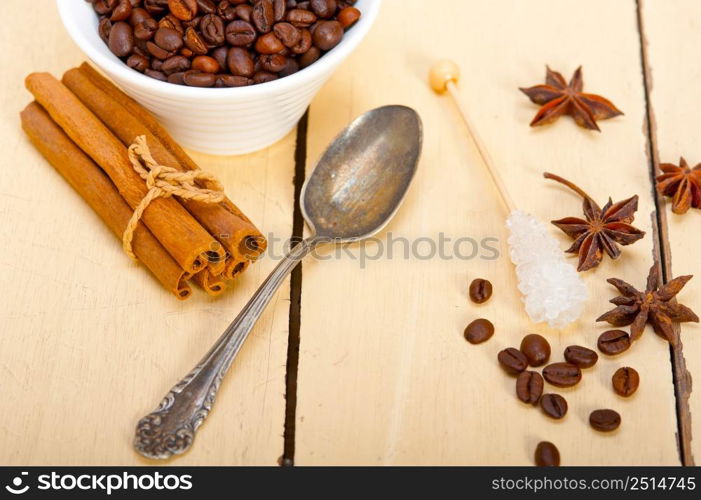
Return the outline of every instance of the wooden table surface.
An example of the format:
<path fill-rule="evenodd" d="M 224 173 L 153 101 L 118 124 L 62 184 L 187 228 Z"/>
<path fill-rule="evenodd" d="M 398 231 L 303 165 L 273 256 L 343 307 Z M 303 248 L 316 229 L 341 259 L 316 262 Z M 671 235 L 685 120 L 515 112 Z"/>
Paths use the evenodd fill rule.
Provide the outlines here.
<path fill-rule="evenodd" d="M 7 22 L 0 31 L 0 245 L 0 290 L 0 464 L 150 464 L 130 448 L 134 425 L 195 362 L 226 326 L 276 263 L 285 240 L 304 231 L 295 196 L 329 140 L 353 118 L 372 107 L 393 103 L 411 105 L 421 114 L 425 129 L 424 152 L 417 177 L 400 212 L 377 240 L 307 260 L 275 297 L 243 348 L 193 449 L 172 464 L 278 464 L 282 459 L 299 464 L 530 464 L 536 442 L 549 439 L 560 448 L 563 464 L 692 464 L 701 447 L 701 395 L 690 382 L 701 375 L 701 326 L 684 323 L 678 348 L 672 349 L 648 328 L 642 339 L 621 357 L 603 357 L 576 388 L 559 390 L 569 401 L 570 413 L 557 423 L 514 398 L 514 380 L 502 373 L 494 358 L 501 348 L 518 345 L 524 334 L 538 331 L 551 341 L 555 360 L 571 343 L 592 346 L 608 325 L 594 323 L 616 292 L 605 280 L 614 275 L 641 287 L 652 261 L 661 264 L 666 280 L 681 274 L 700 274 L 701 210 L 675 216 L 666 200 L 656 198 L 652 181 L 658 162 L 701 161 L 699 142 L 701 4 L 694 0 L 590 0 L 584 9 L 576 0 L 498 0 L 385 1 L 375 29 L 321 91 L 298 129 L 269 149 L 248 156 L 220 158 L 192 153 L 202 167 L 220 177 L 231 197 L 271 237 L 274 252 L 252 267 L 227 295 L 213 300 L 200 293 L 184 303 L 177 302 L 142 269 L 123 255 L 119 243 L 31 146 L 19 128 L 18 112 L 30 99 L 22 80 L 32 70 L 59 74 L 85 59 L 61 27 L 53 1 L 4 0 Z M 582 275 L 590 295 L 582 319 L 561 331 L 530 323 L 523 310 L 507 252 L 503 214 L 453 104 L 429 90 L 425 77 L 434 59 L 453 58 L 464 71 L 458 90 L 517 205 L 545 221 L 580 213 L 581 199 L 540 176 L 546 169 L 570 178 L 599 201 L 640 195 L 636 226 L 648 232 L 644 239 L 623 251 L 623 256 Z M 568 116 L 540 130 L 527 127 L 537 109 L 517 88 L 542 83 L 546 64 L 568 76 L 582 64 L 586 91 L 609 97 L 626 115 L 600 123 L 602 134 L 582 130 Z M 610 377 L 618 366 L 635 366 L 642 378 L 640 390 L 626 401 L 611 392 Z M 492 319 L 498 331 L 488 343 L 472 347 L 462 338 L 463 327 L 476 316 Z M 612 435 L 596 434 L 586 423 L 591 409 L 616 408 L 624 421 Z M 474 277 L 487 277 L 495 286 L 494 298 L 479 307 L 467 301 L 467 286 Z M 679 301 L 701 312 L 700 275 L 679 294 Z M 454 251 L 460 237 L 462 258 L 472 253 L 470 240 L 498 250 L 478 246 L 472 259 L 458 258 Z M 443 239 L 447 254 L 431 256 L 431 245 Z M 570 241 L 552 225 L 550 230 L 565 250 Z M 415 249 L 404 256 L 405 241 Z"/>

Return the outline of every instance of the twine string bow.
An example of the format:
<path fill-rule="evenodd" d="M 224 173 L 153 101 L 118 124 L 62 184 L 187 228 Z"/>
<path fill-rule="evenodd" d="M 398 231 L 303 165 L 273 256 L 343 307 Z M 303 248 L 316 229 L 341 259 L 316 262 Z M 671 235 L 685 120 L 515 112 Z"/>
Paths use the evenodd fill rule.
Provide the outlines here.
<path fill-rule="evenodd" d="M 128 156 L 133 168 L 145 180 L 148 191 L 136 208 L 123 234 L 123 249 L 131 258 L 137 260 L 132 248 L 133 235 L 144 212 L 151 202 L 158 198 L 166 198 L 177 196 L 183 199 L 196 201 L 209 204 L 222 202 L 225 198 L 223 187 L 219 181 L 212 175 L 201 170 L 181 171 L 175 168 L 158 164 L 153 157 L 147 144 L 146 137 L 142 135 L 137 137 L 128 149 Z M 213 189 L 202 188 L 197 185 L 198 181 L 207 182 Z"/>

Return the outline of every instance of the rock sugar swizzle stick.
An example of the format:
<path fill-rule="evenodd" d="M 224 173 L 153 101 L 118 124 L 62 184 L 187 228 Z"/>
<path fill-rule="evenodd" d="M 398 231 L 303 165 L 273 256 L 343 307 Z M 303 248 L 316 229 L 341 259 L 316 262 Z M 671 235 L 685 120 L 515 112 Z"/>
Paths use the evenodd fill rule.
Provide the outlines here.
<path fill-rule="evenodd" d="M 562 327 L 577 319 L 581 314 L 587 295 L 585 286 L 572 266 L 566 262 L 557 242 L 549 233 L 546 225 L 528 213 L 517 209 L 477 132 L 470 122 L 466 107 L 458 94 L 456 85 L 459 79 L 459 68 L 453 61 L 442 61 L 435 64 L 430 72 L 429 79 L 431 87 L 438 93 L 448 92 L 458 109 L 465 123 L 467 130 L 498 193 L 501 201 L 509 214 L 505 222 L 510 233 L 508 241 L 511 260 L 515 264 L 518 283 L 527 314 L 536 323 L 546 321 L 551 327 Z"/>

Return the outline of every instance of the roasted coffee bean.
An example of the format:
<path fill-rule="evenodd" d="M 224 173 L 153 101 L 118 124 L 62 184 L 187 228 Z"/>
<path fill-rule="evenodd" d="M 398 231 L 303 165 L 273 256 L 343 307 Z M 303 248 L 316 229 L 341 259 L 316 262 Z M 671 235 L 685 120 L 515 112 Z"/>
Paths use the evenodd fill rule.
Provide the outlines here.
<path fill-rule="evenodd" d="M 184 43 L 194 54 L 199 55 L 204 55 L 208 53 L 208 48 L 204 41 L 196 31 L 195 29 L 190 27 L 191 28 L 187 28 L 184 39 Z"/>
<path fill-rule="evenodd" d="M 529 365 L 534 367 L 541 366 L 548 362 L 551 352 L 551 348 L 547 340 L 539 334 L 529 334 L 524 337 L 521 342 L 520 347 L 521 352 L 525 355 L 528 360 Z"/>
<path fill-rule="evenodd" d="M 146 45 L 148 52 L 154 57 L 161 60 L 165 60 L 173 55 L 172 53 L 162 48 L 153 42 L 149 41 Z"/>
<path fill-rule="evenodd" d="M 158 23 L 153 19 L 146 19 L 134 27 L 134 36 L 138 39 L 147 41 L 152 39 L 158 29 Z"/>
<path fill-rule="evenodd" d="M 357 22 L 361 16 L 361 12 L 357 8 L 351 7 L 347 7 L 338 12 L 337 19 L 341 24 L 344 29 L 347 29 Z"/>
<path fill-rule="evenodd" d="M 542 394 L 544 386 L 544 382 L 542 376 L 538 373 L 534 371 L 525 371 L 520 373 L 516 382 L 516 393 L 519 400 L 525 403 L 534 405 L 537 404 Z"/>
<path fill-rule="evenodd" d="M 185 28 L 181 20 L 171 14 L 169 14 L 164 17 L 158 22 L 158 28 L 168 28 L 177 31 L 181 36 L 184 35 Z"/>
<path fill-rule="evenodd" d="M 209 14 L 214 13 L 217 9 L 217 5 L 211 0 L 196 0 L 198 7 L 198 13 L 205 14 Z"/>
<path fill-rule="evenodd" d="M 469 295 L 471 300 L 476 303 L 480 304 L 485 302 L 491 297 L 492 293 L 492 283 L 485 279 L 479 278 L 472 281 L 469 287 Z"/>
<path fill-rule="evenodd" d="M 310 49 L 299 57 L 299 61 L 300 67 L 304 68 L 309 66 L 318 60 L 321 56 L 321 51 L 316 47 L 312 46 Z"/>
<path fill-rule="evenodd" d="M 222 69 L 225 70 L 227 69 L 227 57 L 229 49 L 225 46 L 216 48 L 212 51 L 210 55 L 217 61 Z"/>
<path fill-rule="evenodd" d="M 232 75 L 239 76 L 252 77 L 255 71 L 254 67 L 255 64 L 250 54 L 244 49 L 237 47 L 233 47 L 228 51 L 227 61 L 227 65 Z"/>
<path fill-rule="evenodd" d="M 114 22 L 123 21 L 127 20 L 130 16 L 132 12 L 133 8 L 131 2 L 128 0 L 119 0 L 119 2 L 115 8 L 114 8 L 110 17 L 110 20 Z"/>
<path fill-rule="evenodd" d="M 299 41 L 301 37 L 301 34 L 299 30 L 291 24 L 286 22 L 282 22 L 274 25 L 273 31 L 278 39 L 287 47 L 292 47 L 296 45 Z"/>
<path fill-rule="evenodd" d="M 236 19 L 236 5 L 228 0 L 222 0 L 218 5 L 217 10 L 217 14 L 224 20 L 228 22 L 232 21 Z"/>
<path fill-rule="evenodd" d="M 155 58 L 151 60 L 150 68 L 153 69 L 151 70 L 162 72 L 163 61 L 159 59 Z"/>
<path fill-rule="evenodd" d="M 96 12 L 100 15 L 106 15 L 111 13 L 113 9 L 117 6 L 119 0 L 97 0 L 93 2 L 93 7 Z"/>
<path fill-rule="evenodd" d="M 267 33 L 271 31 L 275 21 L 274 8 L 271 0 L 258 0 L 253 7 L 251 18 L 253 23 L 259 32 L 263 33 Z"/>
<path fill-rule="evenodd" d="M 278 73 L 285 69 L 287 65 L 287 58 L 280 54 L 274 54 L 270 55 L 265 55 L 261 56 L 259 60 L 261 68 L 269 72 L 274 73 Z"/>
<path fill-rule="evenodd" d="M 183 41 L 181 36 L 176 30 L 168 28 L 159 28 L 154 35 L 154 42 L 161 48 L 169 52 L 177 52 L 183 45 Z"/>
<path fill-rule="evenodd" d="M 554 419 L 561 419 L 567 414 L 568 408 L 567 400 L 558 394 L 549 393 L 541 396 L 540 403 L 541 409 L 546 415 Z"/>
<path fill-rule="evenodd" d="M 278 22 L 282 21 L 285 17 L 287 9 L 287 4 L 286 0 L 273 0 L 274 22 Z"/>
<path fill-rule="evenodd" d="M 255 47 L 256 51 L 261 54 L 275 54 L 280 52 L 285 48 L 281 41 L 271 32 L 260 36 L 256 42 Z"/>
<path fill-rule="evenodd" d="M 616 411 L 609 409 L 600 409 L 592 412 L 589 417 L 590 426 L 597 430 L 603 432 L 610 432 L 618 428 L 621 422 L 621 417 Z"/>
<path fill-rule="evenodd" d="M 622 397 L 628 397 L 635 393 L 638 389 L 640 380 L 638 372 L 634 369 L 630 367 L 622 367 L 617 370 L 612 377 L 612 384 L 615 392 Z"/>
<path fill-rule="evenodd" d="M 317 21 L 317 17 L 313 12 L 306 10 L 296 8 L 296 9 L 289 10 L 286 16 L 286 20 L 295 26 L 299 28 L 306 28 L 310 26 Z"/>
<path fill-rule="evenodd" d="M 253 78 L 253 82 L 256 84 L 264 83 L 276 80 L 279 78 L 276 74 L 265 71 L 259 71 L 254 74 Z"/>
<path fill-rule="evenodd" d="M 144 73 L 146 75 L 152 78 L 165 82 L 167 82 L 167 76 L 163 72 L 150 69 L 146 69 Z"/>
<path fill-rule="evenodd" d="M 179 73 L 174 73 L 170 75 L 168 75 L 167 80 L 170 84 L 171 83 L 179 85 L 185 85 L 184 78 L 184 72 L 177 72 Z"/>
<path fill-rule="evenodd" d="M 321 18 L 327 19 L 331 17 L 335 14 L 337 7 L 336 0 L 310 0 L 310 6 L 315 15 Z"/>
<path fill-rule="evenodd" d="M 188 58 L 181 55 L 176 55 L 164 60 L 161 69 L 166 75 L 170 75 L 174 73 L 179 73 L 187 71 L 191 68 L 191 62 Z"/>
<path fill-rule="evenodd" d="M 168 0 L 168 6 L 171 14 L 172 14 L 179 19 L 184 21 L 188 21 L 194 18 L 198 12 L 198 2 L 195 0 Z"/>
<path fill-rule="evenodd" d="M 149 68 L 149 64 L 150 62 L 148 58 L 144 56 L 136 54 L 132 54 L 127 60 L 127 65 L 131 68 L 135 70 L 143 73 L 147 69 Z"/>
<path fill-rule="evenodd" d="M 134 46 L 134 39 L 132 27 L 127 23 L 122 21 L 114 24 L 109 33 L 108 45 L 113 54 L 119 57 L 126 57 L 131 54 Z"/>
<path fill-rule="evenodd" d="M 609 355 L 617 355 L 627 350 L 631 344 L 630 336 L 625 331 L 619 330 L 610 330 L 605 332 L 604 332 L 599 336 L 597 344 L 598 349 L 603 353 Z"/>
<path fill-rule="evenodd" d="M 186 71 L 183 76 L 183 80 L 186 85 L 196 87 L 211 87 L 215 84 L 217 79 L 217 75 L 210 73 L 206 73 L 194 70 Z"/>
<path fill-rule="evenodd" d="M 221 87 L 238 87 L 247 86 L 252 84 L 252 80 L 248 78 L 240 76 L 236 76 L 227 74 L 221 74 L 217 75 L 217 79 L 216 86 Z"/>
<path fill-rule="evenodd" d="M 100 20 L 98 27 L 98 33 L 101 39 L 107 44 L 109 43 L 109 34 L 112 27 L 112 23 L 109 19 L 105 17 Z"/>
<path fill-rule="evenodd" d="M 494 325 L 487 319 L 480 318 L 475 320 L 468 324 L 464 331 L 464 336 L 467 341 L 473 344 L 478 344 L 484 342 L 490 338 L 491 338 L 494 333 Z"/>
<path fill-rule="evenodd" d="M 498 360 L 504 370 L 511 375 L 517 375 L 522 372 L 527 368 L 528 364 L 526 357 L 518 350 L 514 348 L 506 348 L 498 353 Z"/>
<path fill-rule="evenodd" d="M 295 59 L 291 58 L 287 58 L 287 63 L 284 69 L 279 72 L 279 76 L 282 78 L 290 75 L 295 73 L 299 71 L 300 67 L 299 63 Z"/>
<path fill-rule="evenodd" d="M 598 357 L 595 351 L 581 346 L 573 345 L 567 347 L 564 352 L 564 357 L 566 361 L 581 368 L 589 368 L 596 364 Z"/>
<path fill-rule="evenodd" d="M 556 467 L 560 465 L 560 455 L 556 446 L 550 442 L 545 441 L 538 443 L 536 448 L 534 458 L 536 466 L 543 467 Z"/>
<path fill-rule="evenodd" d="M 200 29 L 203 39 L 212 46 L 217 47 L 223 45 L 226 39 L 225 34 L 225 26 L 223 20 L 218 16 L 214 14 L 208 14 L 202 18 L 200 25 Z"/>
<path fill-rule="evenodd" d="M 139 7 L 133 9 L 130 15 L 129 22 L 133 27 L 147 20 L 148 19 L 152 19 L 152 16 L 144 9 Z"/>
<path fill-rule="evenodd" d="M 313 32 L 313 43 L 320 49 L 325 51 L 330 50 L 340 43 L 344 33 L 342 26 L 338 21 L 329 21 L 325 20 L 319 22 Z"/>
<path fill-rule="evenodd" d="M 253 8 L 251 5 L 245 4 L 241 4 L 236 6 L 236 15 L 238 18 L 247 22 L 251 22 L 252 18 L 252 14 Z"/>
<path fill-rule="evenodd" d="M 144 0 L 144 7 L 152 16 L 161 15 L 167 11 L 168 7 L 168 0 Z"/>
<path fill-rule="evenodd" d="M 312 36 L 309 30 L 305 29 L 300 31 L 301 37 L 299 42 L 295 46 L 291 47 L 292 52 L 296 54 L 304 54 L 312 48 Z"/>
<path fill-rule="evenodd" d="M 207 73 L 211 73 L 218 74 L 221 68 L 219 64 L 216 59 L 209 56 L 196 56 L 192 61 L 191 65 L 192 69 Z"/>
<path fill-rule="evenodd" d="M 558 387 L 570 387 L 576 385 L 581 379 L 581 370 L 578 366 L 568 363 L 559 362 L 548 365 L 543 370 L 543 376 L 549 383 Z"/>
<path fill-rule="evenodd" d="M 248 46 L 254 42 L 257 36 L 254 26 L 248 22 L 241 20 L 235 20 L 227 25 L 225 31 L 225 36 L 228 43 L 236 47 L 241 47 Z"/>

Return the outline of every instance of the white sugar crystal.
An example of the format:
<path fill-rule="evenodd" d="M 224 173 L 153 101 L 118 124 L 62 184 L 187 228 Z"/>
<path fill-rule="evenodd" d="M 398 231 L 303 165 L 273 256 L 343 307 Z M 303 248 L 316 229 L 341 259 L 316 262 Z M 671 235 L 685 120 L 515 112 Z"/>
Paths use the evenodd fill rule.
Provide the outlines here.
<path fill-rule="evenodd" d="M 562 327 L 577 319 L 582 313 L 587 294 L 586 288 L 574 267 L 565 261 L 565 257 L 557 242 L 549 233 L 546 225 L 534 217 L 520 210 L 515 210 L 508 216 L 506 224 L 510 232 L 508 240 L 511 259 L 515 266 L 520 290 L 527 314 L 535 322 L 547 321 L 551 327 Z"/>

